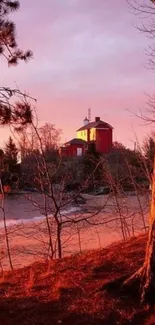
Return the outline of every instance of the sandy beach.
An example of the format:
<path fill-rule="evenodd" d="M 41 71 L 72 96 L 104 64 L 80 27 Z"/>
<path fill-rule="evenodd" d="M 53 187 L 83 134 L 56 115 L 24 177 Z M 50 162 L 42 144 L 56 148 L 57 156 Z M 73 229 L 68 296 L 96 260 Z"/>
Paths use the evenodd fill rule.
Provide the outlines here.
<path fill-rule="evenodd" d="M 83 222 L 79 224 L 73 225 L 70 224 L 62 229 L 62 250 L 63 256 L 81 252 L 85 250 L 96 249 L 106 246 L 114 242 L 122 239 L 122 233 L 120 216 L 114 197 L 107 200 L 107 196 L 100 196 L 84 195 L 87 200 L 85 205 L 81 206 L 81 210 L 69 214 L 69 219 L 82 218 L 80 217 L 87 219 L 88 215 L 93 217 L 90 219 L 91 223 Z M 9 218 L 8 221 L 8 231 L 12 260 L 14 268 L 25 266 L 39 259 L 47 259 L 49 250 L 49 240 L 47 228 L 47 224 L 45 218 L 38 220 L 35 218 L 26 220 L 26 223 L 19 219 L 13 220 Z M 127 237 L 137 234 L 144 231 L 143 222 L 141 214 L 143 210 L 146 224 L 147 224 L 148 212 L 148 197 L 141 196 L 141 206 L 139 206 L 136 196 L 128 196 L 125 198 L 120 198 L 121 211 L 123 222 L 126 222 L 126 229 L 129 228 L 128 234 L 126 232 Z M 4 269 L 8 269 L 9 267 L 4 230 L 2 227 L 0 231 L 1 245 L 0 253 L 1 261 L 1 267 Z M 55 229 L 53 229 L 52 237 L 53 241 L 53 245 L 55 245 Z M 49 219 L 52 224 L 52 216 Z M 38 215 L 36 211 L 34 215 Z M 68 218 L 67 214 L 64 218 Z"/>

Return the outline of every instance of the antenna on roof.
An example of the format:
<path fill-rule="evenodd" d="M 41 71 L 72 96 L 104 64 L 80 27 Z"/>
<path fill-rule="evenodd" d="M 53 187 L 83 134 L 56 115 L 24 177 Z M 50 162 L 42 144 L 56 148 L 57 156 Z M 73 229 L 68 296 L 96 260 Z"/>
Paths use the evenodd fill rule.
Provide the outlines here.
<path fill-rule="evenodd" d="M 89 108 L 88 111 L 88 119 L 90 123 L 91 120 L 91 108 Z"/>
<path fill-rule="evenodd" d="M 134 151 L 137 151 L 137 142 L 134 142 Z"/>

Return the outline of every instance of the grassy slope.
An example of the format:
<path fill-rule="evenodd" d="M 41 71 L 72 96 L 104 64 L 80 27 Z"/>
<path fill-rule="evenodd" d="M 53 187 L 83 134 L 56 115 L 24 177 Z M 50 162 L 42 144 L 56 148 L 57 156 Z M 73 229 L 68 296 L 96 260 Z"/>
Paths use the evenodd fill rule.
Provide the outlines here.
<path fill-rule="evenodd" d="M 141 266 L 143 262 L 146 242 L 146 236 L 140 236 L 131 240 L 113 245 L 105 249 L 87 252 L 85 253 L 49 263 L 36 263 L 28 267 L 14 271 L 13 273 L 5 273 L 0 279 L 0 324 L 6 325 L 23 325 L 27 324 L 32 325 L 38 324 L 51 325 L 59 324 L 68 325 L 85 325 L 90 324 L 97 325 L 132 324 L 139 325 L 143 324 L 151 325 L 155 324 L 155 320 L 146 309 L 140 305 L 138 291 L 134 286 L 130 292 L 120 290 L 120 284 L 117 288 L 102 290 L 103 285 L 107 284 L 112 280 L 120 278 L 123 275 L 130 275 Z"/>

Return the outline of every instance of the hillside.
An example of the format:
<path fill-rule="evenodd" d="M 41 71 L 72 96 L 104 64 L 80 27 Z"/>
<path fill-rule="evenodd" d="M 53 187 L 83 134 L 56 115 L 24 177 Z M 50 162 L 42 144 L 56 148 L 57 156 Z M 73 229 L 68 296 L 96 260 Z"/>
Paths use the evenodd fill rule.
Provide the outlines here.
<path fill-rule="evenodd" d="M 60 260 L 50 262 L 36 263 L 28 267 L 14 271 L 13 273 L 8 272 L 1 275 L 0 282 L 0 324 L 7 325 L 27 324 L 38 325 L 54 325 L 58 324 L 69 325 L 85 325 L 89 324 L 96 325 L 125 325 L 129 324 L 142 325 L 150 325 L 155 323 L 149 311 L 141 306 L 139 302 L 138 290 L 133 287 L 132 290 L 123 290 L 116 280 L 117 285 L 103 290 L 103 286 L 114 280 L 130 275 L 138 268 L 140 267 L 144 259 L 146 240 L 146 236 L 139 236 L 128 241 L 114 244 L 105 249 L 88 252 Z"/>

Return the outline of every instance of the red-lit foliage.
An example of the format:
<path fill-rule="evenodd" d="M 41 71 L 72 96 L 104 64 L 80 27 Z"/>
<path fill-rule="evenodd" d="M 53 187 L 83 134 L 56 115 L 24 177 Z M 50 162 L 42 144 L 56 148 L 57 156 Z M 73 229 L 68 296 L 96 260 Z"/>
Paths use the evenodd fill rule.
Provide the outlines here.
<path fill-rule="evenodd" d="M 146 236 L 141 236 L 125 242 L 113 244 L 108 248 L 100 250 L 88 252 L 60 260 L 56 260 L 51 262 L 39 262 L 25 268 L 17 270 L 12 273 L 4 273 L 0 280 L 0 324 L 9 324 L 13 325 L 18 324 L 46 324 L 85 325 L 89 324 L 98 325 L 125 325 L 129 324 L 134 325 L 142 325 L 154 324 L 155 318 L 151 313 L 140 305 L 139 294 L 136 287 L 132 287 L 128 291 L 120 286 L 119 280 L 123 277 L 128 277 L 143 263 L 145 252 Z M 111 291 L 111 284 L 113 280 L 113 287 Z"/>

